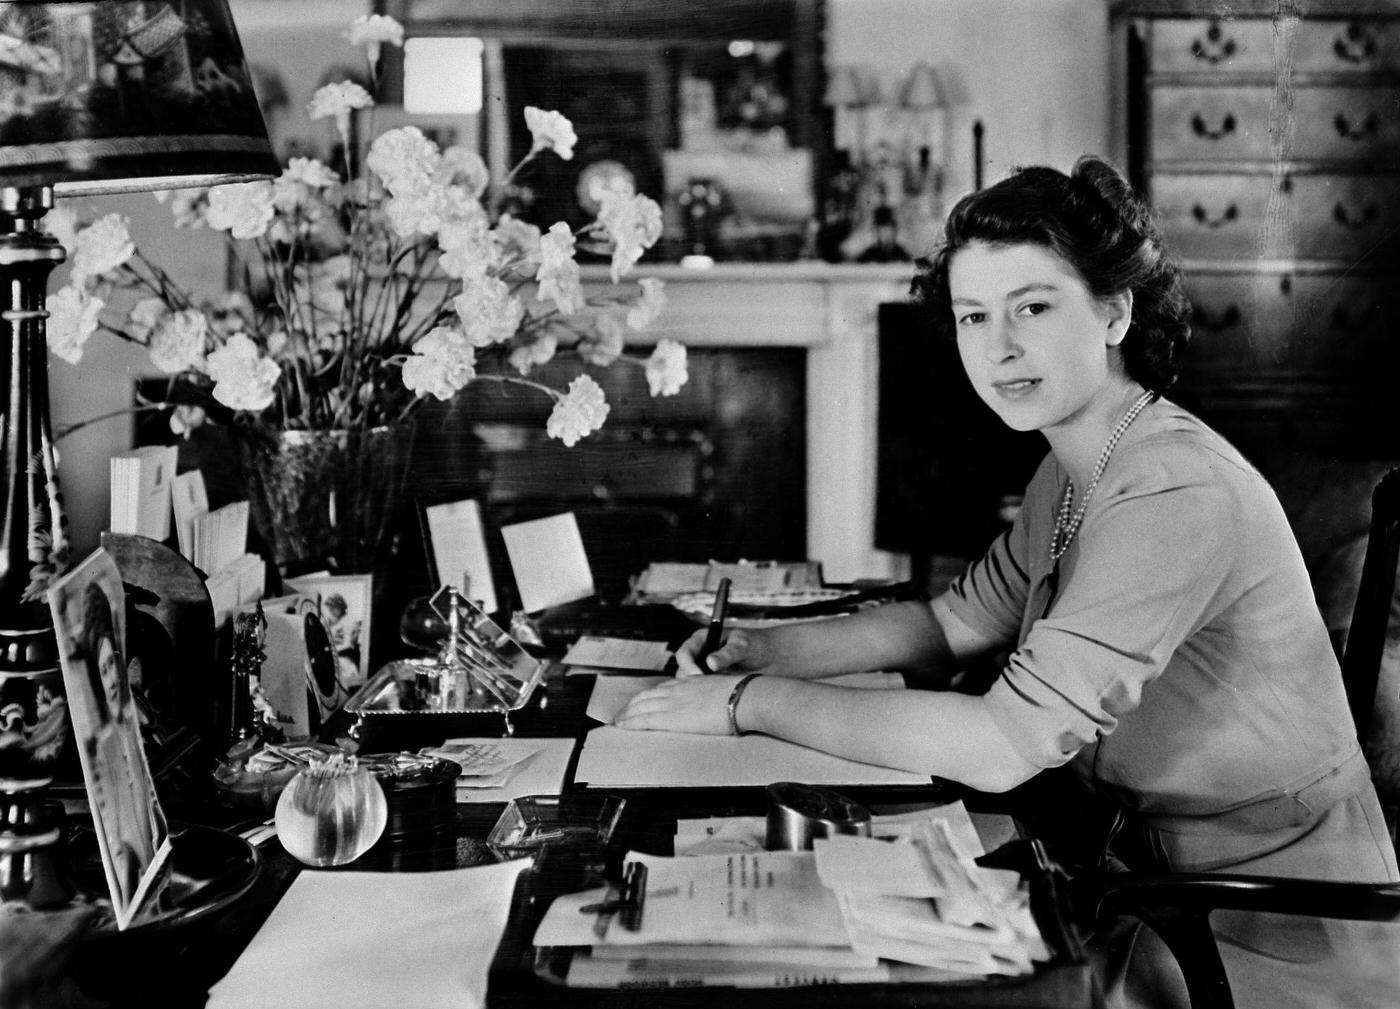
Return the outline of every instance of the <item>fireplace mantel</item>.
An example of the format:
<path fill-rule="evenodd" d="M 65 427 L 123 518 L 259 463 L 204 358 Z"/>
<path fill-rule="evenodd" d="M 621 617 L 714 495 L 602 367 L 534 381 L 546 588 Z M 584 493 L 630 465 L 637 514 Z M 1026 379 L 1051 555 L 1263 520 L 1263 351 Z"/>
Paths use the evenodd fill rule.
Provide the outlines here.
<path fill-rule="evenodd" d="M 665 280 L 668 305 L 659 320 L 635 339 L 640 347 L 667 336 L 695 348 L 806 347 L 807 515 L 806 543 L 809 557 L 823 561 L 825 577 L 832 581 L 907 576 L 909 559 L 874 547 L 878 365 L 877 305 L 906 299 L 913 270 L 912 265 L 720 264 L 701 270 L 641 264 L 634 274 Z M 588 267 L 584 279 L 606 284 L 605 268 Z"/>

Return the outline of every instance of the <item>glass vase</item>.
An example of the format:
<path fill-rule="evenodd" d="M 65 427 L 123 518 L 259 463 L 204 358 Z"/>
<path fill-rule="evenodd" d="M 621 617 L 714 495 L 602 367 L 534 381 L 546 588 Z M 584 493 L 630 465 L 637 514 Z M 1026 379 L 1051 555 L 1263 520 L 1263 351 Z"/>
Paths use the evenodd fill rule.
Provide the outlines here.
<path fill-rule="evenodd" d="M 397 528 L 416 436 L 416 423 L 410 422 L 366 429 L 332 430 L 296 430 L 251 434 L 239 440 L 253 524 L 267 544 L 279 569 L 285 570 L 298 562 L 332 560 L 340 573 L 368 573 L 381 563 Z"/>

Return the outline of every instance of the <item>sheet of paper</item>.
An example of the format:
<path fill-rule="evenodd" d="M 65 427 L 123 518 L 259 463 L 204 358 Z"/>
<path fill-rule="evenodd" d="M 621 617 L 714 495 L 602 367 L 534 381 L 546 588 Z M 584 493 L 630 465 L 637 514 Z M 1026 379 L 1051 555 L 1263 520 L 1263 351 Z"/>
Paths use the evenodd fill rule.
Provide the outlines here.
<path fill-rule="evenodd" d="M 593 578 L 574 513 L 570 512 L 503 527 L 502 533 L 520 597 L 522 608 L 530 613 L 586 598 L 595 594 Z"/>
<path fill-rule="evenodd" d="M 475 1009 L 485 1005 L 488 969 L 505 928 L 517 874 L 531 861 L 518 861 L 444 872 L 387 873 L 303 871 L 231 969 L 210 991 L 209 1009 L 257 1009 L 294 1002 L 301 1009 Z"/>
<path fill-rule="evenodd" d="M 764 786 L 775 781 L 787 780 L 828 785 L 927 785 L 930 777 L 851 761 L 766 736 L 714 736 L 648 731 L 629 731 L 605 724 L 592 730 L 586 737 L 574 779 L 595 788 Z"/>
<path fill-rule="evenodd" d="M 610 669 L 661 672 L 672 658 L 672 652 L 664 642 L 583 635 L 572 645 L 561 661 L 567 666 L 576 665 Z"/>
<path fill-rule="evenodd" d="M 810 852 L 766 852 L 678 858 L 631 853 L 627 859 L 642 861 L 647 867 L 645 904 L 640 927 L 634 932 L 609 921 L 598 935 L 598 915 L 579 910 L 605 897 L 606 888 L 556 897 L 533 938 L 536 946 L 643 945 L 661 942 L 689 944 L 712 943 L 728 945 L 846 947 L 849 941 L 834 894 L 817 877 L 814 858 Z"/>
<path fill-rule="evenodd" d="M 485 530 L 478 501 L 470 499 L 427 506 L 423 509 L 434 565 L 439 582 L 462 588 L 466 584 L 468 597 L 478 601 L 485 612 L 494 613 L 498 608 L 495 584 L 487 552 Z"/>
<path fill-rule="evenodd" d="M 486 787 L 469 779 L 459 779 L 456 795 L 458 803 L 505 802 L 521 796 L 537 794 L 556 795 L 561 792 L 575 741 L 570 738 L 522 738 L 507 740 L 494 740 L 501 743 L 514 742 L 525 744 L 536 751 L 528 759 L 512 768 L 505 781 L 500 784 Z M 465 787 L 469 781 L 479 787 Z"/>
<path fill-rule="evenodd" d="M 902 896 L 930 898 L 944 896 L 947 888 L 927 863 L 922 849 L 914 844 L 890 842 L 869 837 L 835 835 L 831 837 L 815 839 L 813 846 L 819 877 L 826 886 L 841 891 L 870 892 Z"/>
<path fill-rule="evenodd" d="M 173 477 L 171 492 L 175 526 L 179 551 L 189 559 L 193 558 L 192 527 L 195 518 L 207 512 L 209 508 L 206 485 L 200 470 L 195 469 Z"/>
<path fill-rule="evenodd" d="M 542 747 L 534 740 L 515 738 L 452 738 L 437 746 L 421 749 L 421 753 L 442 758 L 456 762 L 461 769 L 460 774 L 462 778 L 485 778 L 497 775 L 535 756 Z"/>

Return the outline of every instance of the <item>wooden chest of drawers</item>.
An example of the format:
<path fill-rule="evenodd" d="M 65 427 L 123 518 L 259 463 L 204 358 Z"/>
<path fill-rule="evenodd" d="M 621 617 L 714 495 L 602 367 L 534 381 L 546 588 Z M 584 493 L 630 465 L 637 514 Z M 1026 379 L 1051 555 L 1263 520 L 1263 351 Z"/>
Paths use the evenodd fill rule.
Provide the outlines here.
<path fill-rule="evenodd" d="M 1211 4 L 1144 0 L 1113 5 L 1115 55 L 1121 72 L 1117 122 L 1120 160 L 1151 201 L 1171 248 L 1186 268 L 1193 307 L 1193 340 L 1178 397 L 1254 455 L 1275 451 L 1283 440 L 1326 455 L 1400 456 L 1400 426 L 1390 402 L 1400 370 L 1400 72 L 1400 3 L 1311 3 L 1306 16 L 1274 3 Z"/>

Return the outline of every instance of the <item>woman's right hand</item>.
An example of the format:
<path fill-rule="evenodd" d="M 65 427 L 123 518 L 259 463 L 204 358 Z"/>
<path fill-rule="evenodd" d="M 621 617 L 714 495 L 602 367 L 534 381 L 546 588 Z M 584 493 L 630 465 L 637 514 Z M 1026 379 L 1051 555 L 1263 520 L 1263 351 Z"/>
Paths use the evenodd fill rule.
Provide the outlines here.
<path fill-rule="evenodd" d="M 770 636 L 761 630 L 732 630 L 726 633 L 719 648 L 708 657 L 709 672 L 744 673 L 771 673 L 775 657 Z M 708 671 L 699 664 L 698 657 L 708 632 L 704 629 L 695 632 L 676 650 L 677 676 L 703 675 Z"/>

